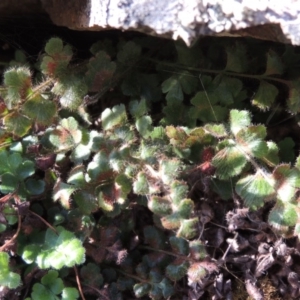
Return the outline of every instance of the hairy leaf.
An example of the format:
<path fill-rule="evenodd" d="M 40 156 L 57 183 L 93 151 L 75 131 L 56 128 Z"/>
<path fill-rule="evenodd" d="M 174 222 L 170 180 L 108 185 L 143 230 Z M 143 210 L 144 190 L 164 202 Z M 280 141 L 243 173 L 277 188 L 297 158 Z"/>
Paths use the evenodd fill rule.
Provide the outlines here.
<path fill-rule="evenodd" d="M 242 129 L 243 129 L 246 127 L 250 126 L 251 122 L 250 112 L 246 111 L 231 110 L 230 113 L 230 126 L 231 132 L 235 135 Z"/>
<path fill-rule="evenodd" d="M 186 275 L 188 269 L 189 263 L 186 261 L 179 258 L 178 257 L 173 263 L 168 265 L 166 269 L 166 275 L 173 281 L 177 281 L 181 279 L 182 277 Z"/>
<path fill-rule="evenodd" d="M 21 137 L 28 133 L 31 127 L 32 121 L 27 117 L 16 111 L 14 111 L 7 115 L 3 118 L 3 122 L 5 126 L 7 131 L 10 132 L 15 135 Z"/>
<path fill-rule="evenodd" d="M 127 115 L 125 110 L 125 106 L 122 104 L 115 106 L 111 109 L 110 108 L 106 108 L 101 114 L 102 126 L 104 130 L 109 130 L 118 125 L 123 125 L 127 120 Z"/>
<path fill-rule="evenodd" d="M 227 132 L 224 125 L 222 124 L 206 124 L 204 127 L 205 130 L 209 132 L 209 133 L 215 137 L 220 138 L 226 137 L 227 136 Z"/>
<path fill-rule="evenodd" d="M 268 220 L 271 226 L 283 233 L 287 231 L 289 227 L 293 226 L 296 224 L 298 216 L 297 213 L 297 206 L 293 203 L 284 203 L 284 204 L 279 201 L 278 200 L 275 206 L 274 206 L 269 215 Z"/>
<path fill-rule="evenodd" d="M 235 189 L 237 193 L 245 202 L 246 206 L 252 208 L 250 209 L 256 210 L 264 205 L 265 201 L 270 200 L 275 195 L 274 182 L 269 174 L 263 174 L 260 170 L 254 175 L 250 175 L 243 178 L 238 181 Z"/>
<path fill-rule="evenodd" d="M 216 175 L 221 179 L 225 180 L 240 174 L 245 166 L 247 162 L 247 159 L 243 153 L 237 148 L 235 144 L 230 141 L 227 141 L 224 149 L 220 150 L 213 158 L 212 161 L 212 165 L 216 167 Z"/>
<path fill-rule="evenodd" d="M 99 51 L 94 58 L 90 59 L 88 66 L 88 70 L 85 77 L 88 87 L 89 91 L 94 92 L 104 92 L 110 88 L 112 84 L 113 75 L 116 69 L 116 64 L 110 60 L 110 58 L 104 51 Z"/>
<path fill-rule="evenodd" d="M 4 101 L 8 109 L 11 110 L 17 105 L 23 101 L 28 96 L 31 91 L 31 73 L 29 69 L 25 67 L 15 67 L 8 70 L 4 73 L 4 83 L 7 88 L 7 93 L 5 98 L 4 96 Z"/>
<path fill-rule="evenodd" d="M 181 220 L 179 230 L 178 228 L 177 236 L 180 237 L 187 239 L 191 239 L 195 238 L 198 233 L 198 228 L 199 230 L 198 223 L 199 221 L 197 217 L 196 218 L 188 219 Z"/>
<path fill-rule="evenodd" d="M 37 97 L 29 99 L 22 107 L 22 112 L 29 118 L 35 121 L 37 124 L 42 125 L 51 125 L 56 114 L 57 108 L 54 102 L 50 101 L 46 99 L 41 96 L 37 96 Z"/>
<path fill-rule="evenodd" d="M 277 196 L 281 201 L 285 202 L 289 202 L 293 200 L 294 200 L 295 196 L 296 190 L 300 188 L 300 171 L 296 168 L 291 168 L 290 165 L 286 164 L 282 164 L 282 165 L 277 166 L 274 170 L 272 175 L 276 183 L 275 188 L 277 192 Z"/>

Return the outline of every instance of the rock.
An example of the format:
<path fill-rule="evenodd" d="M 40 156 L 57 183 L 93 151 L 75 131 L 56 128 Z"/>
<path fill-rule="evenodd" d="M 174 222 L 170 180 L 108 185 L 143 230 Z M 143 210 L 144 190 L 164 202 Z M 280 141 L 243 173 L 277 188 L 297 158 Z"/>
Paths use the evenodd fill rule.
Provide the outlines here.
<path fill-rule="evenodd" d="M 45 9 L 55 24 L 77 30 L 101 30 L 110 29 L 133 30 L 153 35 L 176 39 L 180 37 L 189 45 L 200 35 L 212 35 L 246 36 L 286 43 L 290 42 L 295 45 L 300 45 L 300 6 L 298 0 L 273 1 L 261 0 L 151 0 L 76 0 L 41 0 Z"/>
<path fill-rule="evenodd" d="M 53 23 L 59 26 L 64 26 L 74 30 L 83 30 L 98 31 L 112 29 L 140 31 L 147 34 L 174 39 L 181 38 L 189 45 L 200 36 L 204 35 L 235 36 L 247 36 L 279 42 L 300 45 L 300 3 L 296 0 L 275 1 L 265 0 L 67 0 L 26 0 L 22 1 L 12 0 L 2 0 L 0 6 L 0 16 L 17 14 L 16 15 L 31 13 L 36 15 L 41 13 L 40 6 L 51 18 Z"/>
<path fill-rule="evenodd" d="M 21 0 L 23 1 L 17 0 L 1 0 L 0 3 L 0 14 L 2 19 L 13 17 L 18 17 L 31 15 L 32 16 L 34 15 L 43 13 L 42 5 L 40 0 Z M 5 22 L 1 19 L 1 23 Z"/>

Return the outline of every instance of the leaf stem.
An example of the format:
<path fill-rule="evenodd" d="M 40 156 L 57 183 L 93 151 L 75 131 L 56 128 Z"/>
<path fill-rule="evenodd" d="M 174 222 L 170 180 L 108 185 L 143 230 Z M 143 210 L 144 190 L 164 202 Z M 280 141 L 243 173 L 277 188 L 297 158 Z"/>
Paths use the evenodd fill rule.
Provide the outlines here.
<path fill-rule="evenodd" d="M 256 75 L 243 73 L 239 73 L 223 70 L 215 70 L 203 68 L 199 68 L 191 67 L 186 66 L 175 63 L 164 62 L 154 59 L 148 58 L 144 58 L 153 62 L 158 63 L 171 67 L 175 67 L 180 69 L 185 70 L 202 73 L 221 74 L 227 75 L 230 76 L 246 78 L 250 78 L 258 80 L 266 80 L 273 81 L 288 85 L 290 81 L 282 79 L 274 77 L 271 77 L 263 74 L 261 75 Z"/>
<path fill-rule="evenodd" d="M 74 266 L 74 270 L 76 275 L 76 280 L 79 292 L 81 296 L 81 299 L 85 300 L 85 299 L 82 289 L 81 283 L 79 277 L 78 271 L 76 266 Z"/>
<path fill-rule="evenodd" d="M 29 212 L 38 218 L 45 224 L 46 224 L 46 226 L 53 230 L 56 234 L 58 234 L 57 230 L 43 218 L 34 212 L 30 210 L 29 211 Z"/>
<path fill-rule="evenodd" d="M 17 238 L 21 228 L 21 217 L 18 211 L 18 227 L 16 232 L 10 240 L 5 243 L 5 244 L 0 247 L 0 252 L 4 251 L 9 245 L 13 243 L 13 241 Z"/>
<path fill-rule="evenodd" d="M 119 269 L 116 269 L 117 271 L 123 275 L 131 278 L 136 280 L 140 282 L 147 283 L 149 284 L 150 282 L 147 280 L 143 279 L 140 277 L 127 273 Z"/>

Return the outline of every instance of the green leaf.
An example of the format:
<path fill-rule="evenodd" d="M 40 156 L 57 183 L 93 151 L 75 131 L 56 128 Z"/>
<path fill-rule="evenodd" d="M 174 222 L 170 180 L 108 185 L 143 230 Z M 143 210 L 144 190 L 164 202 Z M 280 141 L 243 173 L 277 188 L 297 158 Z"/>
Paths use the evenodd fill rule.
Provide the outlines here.
<path fill-rule="evenodd" d="M 60 150 L 67 150 L 70 148 L 74 147 L 81 142 L 82 138 L 82 131 L 81 131 L 78 126 L 78 122 L 72 117 L 65 119 L 60 120 L 60 125 L 58 126 L 50 133 L 49 140 L 51 144 Z"/>
<path fill-rule="evenodd" d="M 22 112 L 29 118 L 35 121 L 37 124 L 42 125 L 48 125 L 52 124 L 57 109 L 55 103 L 46 99 L 45 99 L 41 96 L 37 96 L 37 97 L 27 100 L 25 103 L 22 107 Z"/>
<path fill-rule="evenodd" d="M 89 193 L 85 191 L 77 191 L 73 196 L 74 200 L 76 203 L 80 211 L 84 214 L 90 214 L 93 212 L 97 211 L 97 210 L 99 207 L 94 195 Z"/>
<path fill-rule="evenodd" d="M 117 185 L 121 187 L 122 191 L 127 194 L 130 193 L 130 192 L 132 188 L 132 183 L 130 179 L 124 174 L 120 174 L 116 176 L 115 181 Z"/>
<path fill-rule="evenodd" d="M 189 244 L 190 257 L 193 259 L 198 261 L 204 259 L 207 255 L 206 246 L 201 241 L 197 240 L 192 240 L 194 241 L 190 241 Z"/>
<path fill-rule="evenodd" d="M 109 179 L 110 177 L 112 172 L 110 167 L 109 162 L 106 151 L 105 150 L 101 150 L 94 156 L 92 161 L 88 164 L 87 170 L 88 174 L 92 180 L 98 180 L 103 179 L 101 180 Z"/>
<path fill-rule="evenodd" d="M 12 66 L 15 65 L 24 65 L 28 63 L 27 60 L 27 55 L 22 51 L 18 49 L 15 51 L 14 58 L 15 59 L 12 64 L 10 63 Z"/>
<path fill-rule="evenodd" d="M 44 74 L 57 77 L 65 77 L 65 76 L 67 72 L 67 67 L 72 57 L 73 53 L 71 47 L 67 45 L 65 46 L 64 47 L 60 39 L 54 38 L 50 39 L 45 48 L 49 50 L 49 51 L 48 55 L 45 55 L 42 60 L 41 65 L 41 69 Z"/>
<path fill-rule="evenodd" d="M 268 150 L 267 143 L 260 138 L 265 132 L 264 128 L 260 126 L 253 126 L 245 129 L 240 130 L 236 135 L 236 140 L 238 149 L 245 155 L 249 155 L 252 157 L 262 158 L 265 157 L 268 152 Z"/>
<path fill-rule="evenodd" d="M 61 300 L 75 300 L 79 298 L 79 293 L 77 289 L 75 288 L 69 287 L 67 287 L 63 289 L 62 294 Z"/>
<path fill-rule="evenodd" d="M 181 147 L 185 147 L 185 143 L 188 138 L 188 135 L 184 129 L 185 128 L 180 127 L 168 126 L 166 126 L 165 131 L 166 134 L 170 140 L 171 144 Z"/>
<path fill-rule="evenodd" d="M 190 124 L 187 122 L 194 122 L 193 120 L 189 119 L 188 114 L 187 108 L 186 107 L 182 102 L 182 101 L 175 98 L 171 98 L 167 100 L 167 104 L 168 105 L 163 108 L 163 113 L 165 114 L 165 118 L 161 121 L 162 124 L 163 120 L 166 124 L 175 125 Z"/>
<path fill-rule="evenodd" d="M 35 165 L 32 161 L 26 160 L 25 160 L 16 168 L 16 172 L 15 172 L 17 176 L 20 180 L 22 180 L 34 174 L 35 172 Z"/>
<path fill-rule="evenodd" d="M 300 171 L 296 168 L 292 168 L 287 164 L 283 164 L 278 166 L 274 169 L 272 176 L 276 183 L 275 188 L 277 192 L 277 197 L 282 201 L 285 203 L 294 200 L 296 192 L 297 189 L 300 188 Z"/>
<path fill-rule="evenodd" d="M 295 226 L 296 223 L 298 218 L 297 211 L 297 207 L 295 204 L 291 203 L 284 203 L 284 204 L 279 201 L 278 200 L 275 206 L 274 206 L 269 215 L 268 220 L 269 224 L 276 229 L 282 232 L 288 231 L 288 227 Z"/>
<path fill-rule="evenodd" d="M 179 79 L 183 92 L 184 90 L 184 93 L 189 95 L 195 92 L 196 91 L 199 84 L 199 79 L 195 76 L 190 73 L 191 72 L 184 71 L 179 75 Z"/>
<path fill-rule="evenodd" d="M 241 43 L 236 43 L 234 44 L 226 47 L 227 59 L 226 67 L 225 70 L 230 71 L 241 73 L 245 72 L 248 70 L 249 66 L 249 59 L 247 54 L 247 50 L 245 45 Z"/>
<path fill-rule="evenodd" d="M 135 126 L 136 126 L 138 132 L 145 138 L 149 136 L 150 135 L 150 131 L 152 128 L 151 129 L 152 120 L 150 116 L 142 116 L 136 120 Z"/>
<path fill-rule="evenodd" d="M 279 155 L 282 161 L 287 162 L 293 162 L 295 159 L 295 153 L 294 155 L 295 149 L 294 151 L 295 144 L 294 140 L 290 137 L 285 137 L 284 139 L 279 142 L 278 143 L 279 151 Z"/>
<path fill-rule="evenodd" d="M 128 65 L 132 65 L 136 63 L 140 58 L 141 52 L 141 47 L 132 41 L 130 41 L 121 47 L 123 48 L 118 52 L 117 57 L 118 61 L 124 64 Z"/>
<path fill-rule="evenodd" d="M 141 117 L 147 113 L 148 111 L 148 109 L 147 104 L 145 99 L 142 99 L 142 100 L 138 102 L 137 100 L 131 101 L 129 104 L 129 110 L 132 116 L 137 119 Z"/>
<path fill-rule="evenodd" d="M 176 99 L 182 101 L 184 97 L 183 94 L 180 82 L 177 77 L 178 76 L 171 76 L 171 77 L 165 80 L 162 84 L 162 91 L 163 93 L 167 93 L 166 98 L 168 100 L 172 99 Z"/>
<path fill-rule="evenodd" d="M 251 122 L 250 112 L 243 110 L 244 111 L 235 110 L 231 110 L 230 113 L 230 129 L 233 134 L 236 135 L 240 130 L 245 128 L 246 127 L 250 126 Z"/>
<path fill-rule="evenodd" d="M 23 67 L 14 67 L 4 72 L 4 84 L 7 88 L 7 93 L 4 98 L 4 101 L 8 109 L 11 110 L 29 95 L 31 88 L 32 83 L 31 80 L 31 73 L 29 68 Z"/>
<path fill-rule="evenodd" d="M 191 108 L 190 111 L 190 117 L 194 119 L 198 119 L 202 121 L 203 122 L 219 122 L 225 120 L 225 118 L 228 112 L 228 109 L 224 107 L 215 104 L 219 101 L 218 95 L 216 94 L 210 93 L 203 91 L 199 91 L 191 100 L 191 105 L 192 103 L 195 107 Z"/>
<path fill-rule="evenodd" d="M 58 227 L 58 235 L 51 230 L 53 229 L 47 229 L 46 233 L 45 240 L 42 251 L 39 252 L 36 259 L 36 262 L 41 269 L 52 268 L 56 269 L 60 269 L 64 267 L 72 267 L 77 264 L 82 264 L 85 260 L 85 249 L 82 245 L 81 241 L 75 237 L 74 233 L 67 231 L 61 227 Z"/>
<path fill-rule="evenodd" d="M 223 138 L 227 136 L 228 135 L 224 125 L 222 124 L 206 124 L 204 127 L 205 130 L 209 132 L 209 133 L 215 137 L 219 138 Z"/>
<path fill-rule="evenodd" d="M 189 268 L 187 273 L 189 281 L 194 283 L 200 281 L 206 276 L 208 272 L 207 271 L 202 265 L 201 263 L 192 263 Z"/>
<path fill-rule="evenodd" d="M 70 198 L 73 193 L 77 190 L 77 187 L 63 182 L 59 179 L 56 183 L 53 189 L 53 200 L 55 201 L 59 200 L 62 205 L 66 208 L 70 208 Z"/>
<path fill-rule="evenodd" d="M 185 239 L 173 236 L 174 237 L 170 237 L 169 242 L 170 240 L 170 244 L 174 253 L 187 256 L 189 252 L 189 245 L 187 241 Z"/>
<path fill-rule="evenodd" d="M 185 144 L 188 148 L 196 144 L 206 144 L 211 142 L 212 141 L 211 136 L 206 133 L 203 127 L 196 127 L 190 131 L 189 132 L 188 134 L 189 136 L 186 141 Z"/>
<path fill-rule="evenodd" d="M 213 191 L 217 193 L 223 200 L 228 200 L 232 198 L 233 194 L 233 190 L 232 181 L 226 181 L 220 180 L 217 178 L 212 178 L 212 187 Z"/>
<path fill-rule="evenodd" d="M 140 298 L 146 295 L 150 292 L 151 286 L 150 284 L 146 283 L 138 283 L 133 286 L 133 290 L 136 297 L 139 298 Z"/>
<path fill-rule="evenodd" d="M 16 273 L 10 272 L 9 263 L 9 255 L 5 252 L 0 252 L 0 285 L 12 289 L 14 289 L 21 285 L 21 279 L 20 275 Z"/>
<path fill-rule="evenodd" d="M 61 39 L 59 38 L 51 38 L 46 44 L 45 49 L 45 51 L 48 55 L 52 56 L 61 52 L 62 52 L 63 48 L 63 43 Z"/>
<path fill-rule="evenodd" d="M 82 79 L 75 76 L 69 75 L 66 79 L 62 80 L 58 83 L 56 84 L 52 90 L 52 92 L 61 96 L 59 100 L 60 103 L 62 107 L 66 108 L 73 111 L 77 110 L 82 103 L 84 97 L 87 93 L 88 89 L 85 83 Z"/>
<path fill-rule="evenodd" d="M 187 239 L 192 239 L 196 237 L 199 233 L 198 227 L 199 228 L 198 223 L 199 221 L 197 217 L 195 218 L 185 220 L 181 220 L 179 230 L 178 228 L 177 236 L 180 237 Z"/>
<path fill-rule="evenodd" d="M 160 163 L 161 180 L 166 184 L 171 184 L 176 177 L 178 176 L 178 171 L 179 173 L 181 164 L 179 160 L 175 159 L 171 159 L 167 160 L 162 160 Z"/>
<path fill-rule="evenodd" d="M 281 75 L 284 71 L 284 65 L 282 59 L 276 52 L 271 49 L 270 49 L 267 54 L 267 61 L 266 70 L 264 74 L 265 75 L 276 75 L 274 74 Z"/>
<path fill-rule="evenodd" d="M 249 207 L 253 210 L 256 210 L 264 205 L 265 201 L 271 200 L 275 196 L 274 182 L 269 174 L 263 174 L 260 170 L 254 175 L 250 175 L 243 178 L 238 181 L 235 189 L 237 193 L 244 201 L 247 207 Z"/>
<path fill-rule="evenodd" d="M 110 108 L 106 108 L 101 114 L 102 126 L 104 130 L 109 130 L 116 126 L 121 125 L 123 125 L 127 120 L 127 115 L 126 113 L 124 104 L 119 104 L 121 105 L 114 106 L 111 110 Z"/>
<path fill-rule="evenodd" d="M 28 178 L 30 179 L 26 180 L 25 185 L 26 188 L 31 195 L 38 195 L 44 192 L 45 186 L 45 182 L 42 180 L 37 180 L 32 178 Z"/>
<path fill-rule="evenodd" d="M 0 224 L 0 233 L 1 233 L 7 230 L 7 225 L 3 224 Z"/>
<path fill-rule="evenodd" d="M 300 80 L 295 80 L 290 82 L 289 83 L 289 93 L 287 101 L 287 105 L 289 110 L 292 114 L 295 114 L 299 112 L 300 110 Z"/>
<path fill-rule="evenodd" d="M 188 219 L 190 217 L 194 210 L 194 202 L 190 199 L 183 199 L 179 204 L 179 205 L 176 210 L 180 216 L 180 217 L 184 219 Z"/>
<path fill-rule="evenodd" d="M 277 88 L 274 85 L 262 80 L 260 83 L 258 90 L 255 94 L 254 98 L 253 96 L 252 104 L 256 106 L 260 109 L 264 111 L 269 110 L 272 105 L 274 102 L 279 92 Z"/>
<path fill-rule="evenodd" d="M 83 278 L 84 282 L 85 283 L 91 286 L 98 286 L 98 287 L 102 286 L 104 280 L 102 275 L 99 266 L 93 263 L 88 263 L 88 264 L 83 266 L 80 271 L 80 277 Z"/>
<path fill-rule="evenodd" d="M 84 175 L 85 169 L 86 168 L 82 165 L 77 165 L 69 172 L 69 176 L 67 180 L 67 183 L 70 184 L 74 185 L 74 186 L 82 188 L 83 187 L 87 184 L 85 178 L 85 173 Z"/>
<path fill-rule="evenodd" d="M 300 169 L 300 155 L 299 155 L 296 160 L 295 165 L 295 166 L 299 171 Z"/>
<path fill-rule="evenodd" d="M 172 200 L 172 204 L 173 202 L 176 206 L 180 204 L 181 200 L 187 198 L 188 188 L 187 183 L 176 180 L 174 180 L 170 185 L 170 196 Z"/>
<path fill-rule="evenodd" d="M 145 195 L 149 193 L 149 187 L 147 177 L 145 173 L 141 172 L 139 172 L 136 179 L 133 184 L 133 189 L 134 193 L 142 195 Z"/>
<path fill-rule="evenodd" d="M 278 152 L 279 150 L 276 143 L 269 141 L 267 143 L 268 151 L 264 158 L 263 159 L 268 165 L 273 166 L 278 165 L 279 163 L 279 159 Z"/>
<path fill-rule="evenodd" d="M 101 92 L 103 93 L 109 89 L 112 85 L 113 76 L 115 72 L 116 68 L 116 63 L 111 61 L 109 56 L 103 51 L 99 51 L 96 56 L 90 59 L 88 66 L 88 70 L 85 77 L 86 82 L 88 86 L 88 90 L 91 92 Z"/>
<path fill-rule="evenodd" d="M 32 244 L 24 247 L 22 254 L 22 259 L 28 264 L 30 264 L 34 262 L 37 256 L 41 250 L 41 246 L 40 246 L 36 244 Z"/>
<path fill-rule="evenodd" d="M 109 53 L 114 56 L 116 53 L 115 46 L 113 45 L 113 41 L 110 39 L 106 38 L 98 41 L 91 46 L 90 51 L 93 55 L 97 54 L 101 50 L 107 53 Z"/>
<path fill-rule="evenodd" d="M 170 298 L 175 292 L 175 290 L 171 281 L 166 278 L 164 278 L 159 284 L 159 288 L 162 290 L 163 296 L 166 299 Z"/>
<path fill-rule="evenodd" d="M 208 97 L 210 98 L 217 99 L 217 101 L 223 105 L 228 106 L 233 104 L 235 100 L 236 96 L 238 96 L 241 91 L 243 87 L 243 85 L 242 81 L 236 78 L 232 78 L 227 76 L 221 75 L 217 75 L 219 76 L 216 76 L 212 83 L 208 88 Z"/>
<path fill-rule="evenodd" d="M 165 249 L 166 247 L 166 239 L 163 232 L 157 228 L 153 226 L 145 226 L 143 230 L 144 235 L 145 243 L 156 249 Z"/>
<path fill-rule="evenodd" d="M 175 212 L 173 213 L 165 216 L 160 219 L 162 220 L 160 220 L 163 227 L 164 228 L 170 230 L 174 230 L 179 228 L 181 223 L 181 218 L 179 214 L 180 213 Z M 178 234 L 177 236 L 179 236 Z"/>
<path fill-rule="evenodd" d="M 50 270 L 47 274 L 42 277 L 41 282 L 41 283 L 49 288 L 53 293 L 53 294 L 57 294 L 56 295 L 62 292 L 64 286 L 63 282 L 61 278 L 58 278 L 58 272 L 53 270 Z"/>
<path fill-rule="evenodd" d="M 14 208 L 7 204 L 5 204 L 3 208 L 2 206 L 2 212 L 6 220 L 9 225 L 13 225 L 18 222 L 18 216 L 16 210 Z"/>
<path fill-rule="evenodd" d="M 23 185 L 19 186 L 22 181 L 26 178 L 34 174 L 35 172 L 35 167 L 33 162 L 28 160 L 24 160 L 18 152 L 12 154 L 8 156 L 6 151 L 2 151 L 0 154 L 0 158 L 2 162 L 0 169 L 0 175 L 2 175 L 0 189 L 5 194 L 12 192 L 16 190 L 20 187 L 19 191 L 19 195 L 21 195 Z"/>
<path fill-rule="evenodd" d="M 150 200 L 148 200 L 148 208 L 155 214 L 160 216 L 164 216 L 172 213 L 172 204 L 168 198 L 166 197 L 155 196 L 151 196 Z"/>
<path fill-rule="evenodd" d="M 42 277 L 41 282 L 42 284 L 38 283 L 34 284 L 32 289 L 33 291 L 31 295 L 33 300 L 42 299 L 56 300 L 57 299 L 57 295 L 60 294 L 63 289 L 64 285 L 62 280 L 61 278 L 57 278 L 58 276 L 58 272 L 53 270 L 50 270 L 47 274 Z"/>
<path fill-rule="evenodd" d="M 1 176 L 1 182 L 0 189 L 1 193 L 6 194 L 12 193 L 12 192 L 16 191 L 19 185 L 19 180 L 13 175 L 9 173 L 5 173 L 5 174 Z"/>
<path fill-rule="evenodd" d="M 117 205 L 118 192 L 113 184 L 108 184 L 101 187 L 100 186 L 98 197 L 98 204 L 100 208 L 102 208 L 103 211 L 107 213 L 110 212 L 117 215 L 119 213 Z"/>
<path fill-rule="evenodd" d="M 5 126 L 7 131 L 10 132 L 16 136 L 21 137 L 27 134 L 29 130 L 31 127 L 32 121 L 27 117 L 23 115 L 16 111 L 15 111 L 3 117 L 3 122 Z"/>
<path fill-rule="evenodd" d="M 173 263 L 168 265 L 166 269 L 166 273 L 167 277 L 171 279 L 173 281 L 177 281 L 184 277 L 186 274 L 188 269 L 189 263 L 185 260 L 178 258 Z"/>
<path fill-rule="evenodd" d="M 224 141 L 225 148 L 221 150 L 214 156 L 212 160 L 212 164 L 216 169 L 216 175 L 221 179 L 225 180 L 240 174 L 247 163 L 247 160 L 244 154 L 237 148 L 235 144 L 230 141 Z"/>

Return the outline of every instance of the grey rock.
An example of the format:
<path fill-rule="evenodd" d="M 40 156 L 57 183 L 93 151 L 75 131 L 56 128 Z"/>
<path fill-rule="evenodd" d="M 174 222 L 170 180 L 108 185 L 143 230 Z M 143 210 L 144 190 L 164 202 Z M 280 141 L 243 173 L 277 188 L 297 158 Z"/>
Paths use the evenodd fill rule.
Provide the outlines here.
<path fill-rule="evenodd" d="M 182 38 L 188 45 L 202 35 L 239 36 L 246 36 L 286 43 L 291 43 L 295 45 L 300 45 L 300 2 L 296 0 L 203 0 L 67 0 L 26 0 L 22 1 L 12 0 L 2 0 L 0 6 L 0 15 L 8 13 L 40 12 L 40 6 L 49 14 L 54 24 L 76 30 L 91 30 L 96 31 L 113 29 L 138 31 L 152 35 L 175 39 Z"/>

